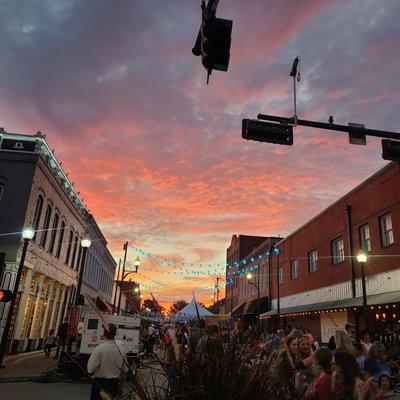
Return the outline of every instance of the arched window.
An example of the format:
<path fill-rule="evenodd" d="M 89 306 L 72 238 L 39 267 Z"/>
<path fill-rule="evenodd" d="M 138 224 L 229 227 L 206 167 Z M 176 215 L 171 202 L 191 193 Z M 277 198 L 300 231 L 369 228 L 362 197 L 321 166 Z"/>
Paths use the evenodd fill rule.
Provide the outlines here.
<path fill-rule="evenodd" d="M 57 230 L 58 228 L 59 219 L 59 215 L 56 213 L 54 216 L 52 228 L 50 241 L 49 250 L 50 253 L 53 253 L 54 249 L 55 242 Z"/>
<path fill-rule="evenodd" d="M 60 256 L 62 248 L 64 236 L 65 230 L 65 222 L 63 221 L 62 220 L 61 225 L 60 234 L 58 240 L 58 245 L 56 255 L 57 258 L 60 258 Z"/>
<path fill-rule="evenodd" d="M 1 202 L 4 195 L 5 187 L 5 185 L 4 184 L 0 184 L 0 202 Z"/>
<path fill-rule="evenodd" d="M 69 234 L 68 245 L 65 261 L 65 264 L 68 265 L 69 265 L 69 263 L 71 252 L 71 248 L 73 240 L 73 234 L 72 229 Z"/>
<path fill-rule="evenodd" d="M 75 266 L 75 262 L 77 250 L 78 241 L 78 237 L 76 236 L 75 235 L 74 241 L 72 257 L 70 263 L 70 265 L 73 269 Z"/>
<path fill-rule="evenodd" d="M 50 223 L 51 216 L 52 212 L 52 208 L 49 204 L 46 209 L 45 218 L 44 220 L 43 229 L 41 233 L 40 245 L 44 248 L 45 248 L 46 242 L 47 240 Z"/>
<path fill-rule="evenodd" d="M 36 231 L 38 230 L 43 206 L 43 201 L 44 203 L 43 197 L 40 195 L 39 195 L 37 200 L 34 217 L 33 219 L 32 228 L 33 228 L 35 232 L 34 241 L 36 238 Z"/>

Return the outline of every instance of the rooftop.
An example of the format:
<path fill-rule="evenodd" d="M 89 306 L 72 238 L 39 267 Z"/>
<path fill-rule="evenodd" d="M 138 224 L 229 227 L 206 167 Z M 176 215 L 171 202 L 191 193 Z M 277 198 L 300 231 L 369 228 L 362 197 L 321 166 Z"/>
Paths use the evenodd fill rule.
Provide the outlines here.
<path fill-rule="evenodd" d="M 58 178 L 61 185 L 70 197 L 77 208 L 83 213 L 88 213 L 87 208 L 78 194 L 73 184 L 70 180 L 68 176 L 62 168 L 60 163 L 57 159 L 46 141 L 46 136 L 40 132 L 34 135 L 22 134 L 7 132 L 2 128 L 0 128 L 0 151 L 24 153 L 36 153 L 41 155 L 55 175 Z"/>

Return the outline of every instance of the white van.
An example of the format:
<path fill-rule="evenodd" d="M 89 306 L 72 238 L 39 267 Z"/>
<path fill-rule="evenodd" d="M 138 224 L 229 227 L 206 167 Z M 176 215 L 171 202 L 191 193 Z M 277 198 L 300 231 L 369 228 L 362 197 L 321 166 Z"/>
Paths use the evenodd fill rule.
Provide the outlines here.
<path fill-rule="evenodd" d="M 104 317 L 108 323 L 113 323 L 117 328 L 117 333 L 115 339 L 117 343 L 122 345 L 126 354 L 131 354 L 136 355 L 139 351 L 139 329 L 141 321 L 139 317 L 134 316 L 134 317 L 111 315 L 105 315 Z M 80 348 L 80 354 L 92 354 L 94 348 L 105 341 L 103 334 L 104 330 L 100 318 L 96 315 L 86 315 L 84 323 L 85 327 Z"/>

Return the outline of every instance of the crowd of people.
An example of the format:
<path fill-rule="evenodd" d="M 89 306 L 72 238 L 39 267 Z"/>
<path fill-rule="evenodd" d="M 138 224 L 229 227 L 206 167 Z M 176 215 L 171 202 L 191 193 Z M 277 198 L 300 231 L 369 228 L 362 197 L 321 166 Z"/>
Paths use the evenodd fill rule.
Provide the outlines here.
<path fill-rule="evenodd" d="M 372 340 L 370 333 L 365 331 L 358 335 L 354 324 L 349 323 L 342 329 L 336 330 L 325 347 L 310 330 L 287 326 L 267 335 L 255 326 L 244 329 L 236 325 L 231 330 L 217 325 L 206 326 L 204 320 L 192 323 L 168 324 L 145 324 L 139 329 L 144 356 L 151 358 L 159 358 L 167 362 L 194 362 L 200 367 L 209 364 L 218 365 L 228 356 L 234 356 L 241 359 L 246 367 L 263 366 L 270 372 L 267 376 L 269 393 L 277 399 L 290 400 L 400 400 L 400 358 L 396 359 L 396 348 L 392 352 L 390 360 L 385 345 L 380 341 Z M 50 331 L 44 346 L 45 356 L 49 357 L 52 347 L 57 344 L 56 358 L 67 342 L 67 321 L 63 321 L 57 332 Z M 91 360 L 90 372 L 95 369 L 92 355 Z M 107 350 L 105 346 L 96 351 Z M 80 340 L 80 329 L 76 340 Z M 156 343 L 159 350 L 154 350 Z M 112 341 L 115 335 L 112 331 Z"/>
<path fill-rule="evenodd" d="M 160 326 L 147 329 L 147 336 L 150 330 L 155 342 L 159 340 L 162 349 L 161 354 L 164 359 L 183 361 L 189 359 L 195 360 L 200 366 L 208 361 L 217 362 L 228 353 L 240 354 L 248 365 L 263 363 L 276 371 L 276 382 L 271 378 L 270 386 L 272 393 L 279 393 L 278 398 L 293 400 L 390 400 L 400 399 L 400 380 L 399 365 L 396 361 L 388 362 L 385 345 L 379 341 L 372 341 L 369 332 L 363 332 L 357 337 L 355 326 L 348 323 L 343 330 L 338 329 L 331 338 L 325 348 L 309 330 L 295 329 L 289 326 L 268 335 L 261 334 L 254 328 L 243 330 L 235 329 L 230 331 L 222 330 L 214 324 L 206 328 L 203 320 L 198 324 L 185 324 Z M 146 336 L 146 328 L 142 331 Z"/>

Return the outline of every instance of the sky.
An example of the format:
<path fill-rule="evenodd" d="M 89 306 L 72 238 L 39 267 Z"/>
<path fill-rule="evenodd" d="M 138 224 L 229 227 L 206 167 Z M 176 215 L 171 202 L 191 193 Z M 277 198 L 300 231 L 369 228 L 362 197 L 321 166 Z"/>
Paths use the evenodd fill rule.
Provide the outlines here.
<path fill-rule="evenodd" d="M 337 124 L 362 123 L 369 128 L 397 131 L 400 101 L 400 3 L 395 0 L 330 1 L 318 0 L 220 0 L 216 16 L 233 20 L 231 55 L 228 72 L 213 72 L 209 86 L 200 59 L 191 53 L 200 23 L 200 1 L 188 0 L 96 0 L 0 0 L 0 124 L 9 132 L 32 134 L 39 130 L 47 135 L 47 140 L 104 232 L 116 261 L 122 256 L 123 242 L 129 241 L 128 263 L 139 255 L 142 261 L 137 278 L 146 297 L 150 291 L 164 304 L 183 298 L 189 300 L 193 291 L 199 300 L 209 303 L 217 275 L 223 276 L 227 250 L 233 234 L 285 237 L 387 163 L 381 157 L 380 139 L 367 137 L 367 146 L 349 145 L 347 134 L 295 127 L 293 147 L 246 141 L 241 138 L 242 118 L 256 118 L 258 113 L 293 117 L 293 87 L 289 75 L 293 59 L 300 55 L 301 80 L 298 85 L 298 117 L 326 122 L 331 114 Z"/>

